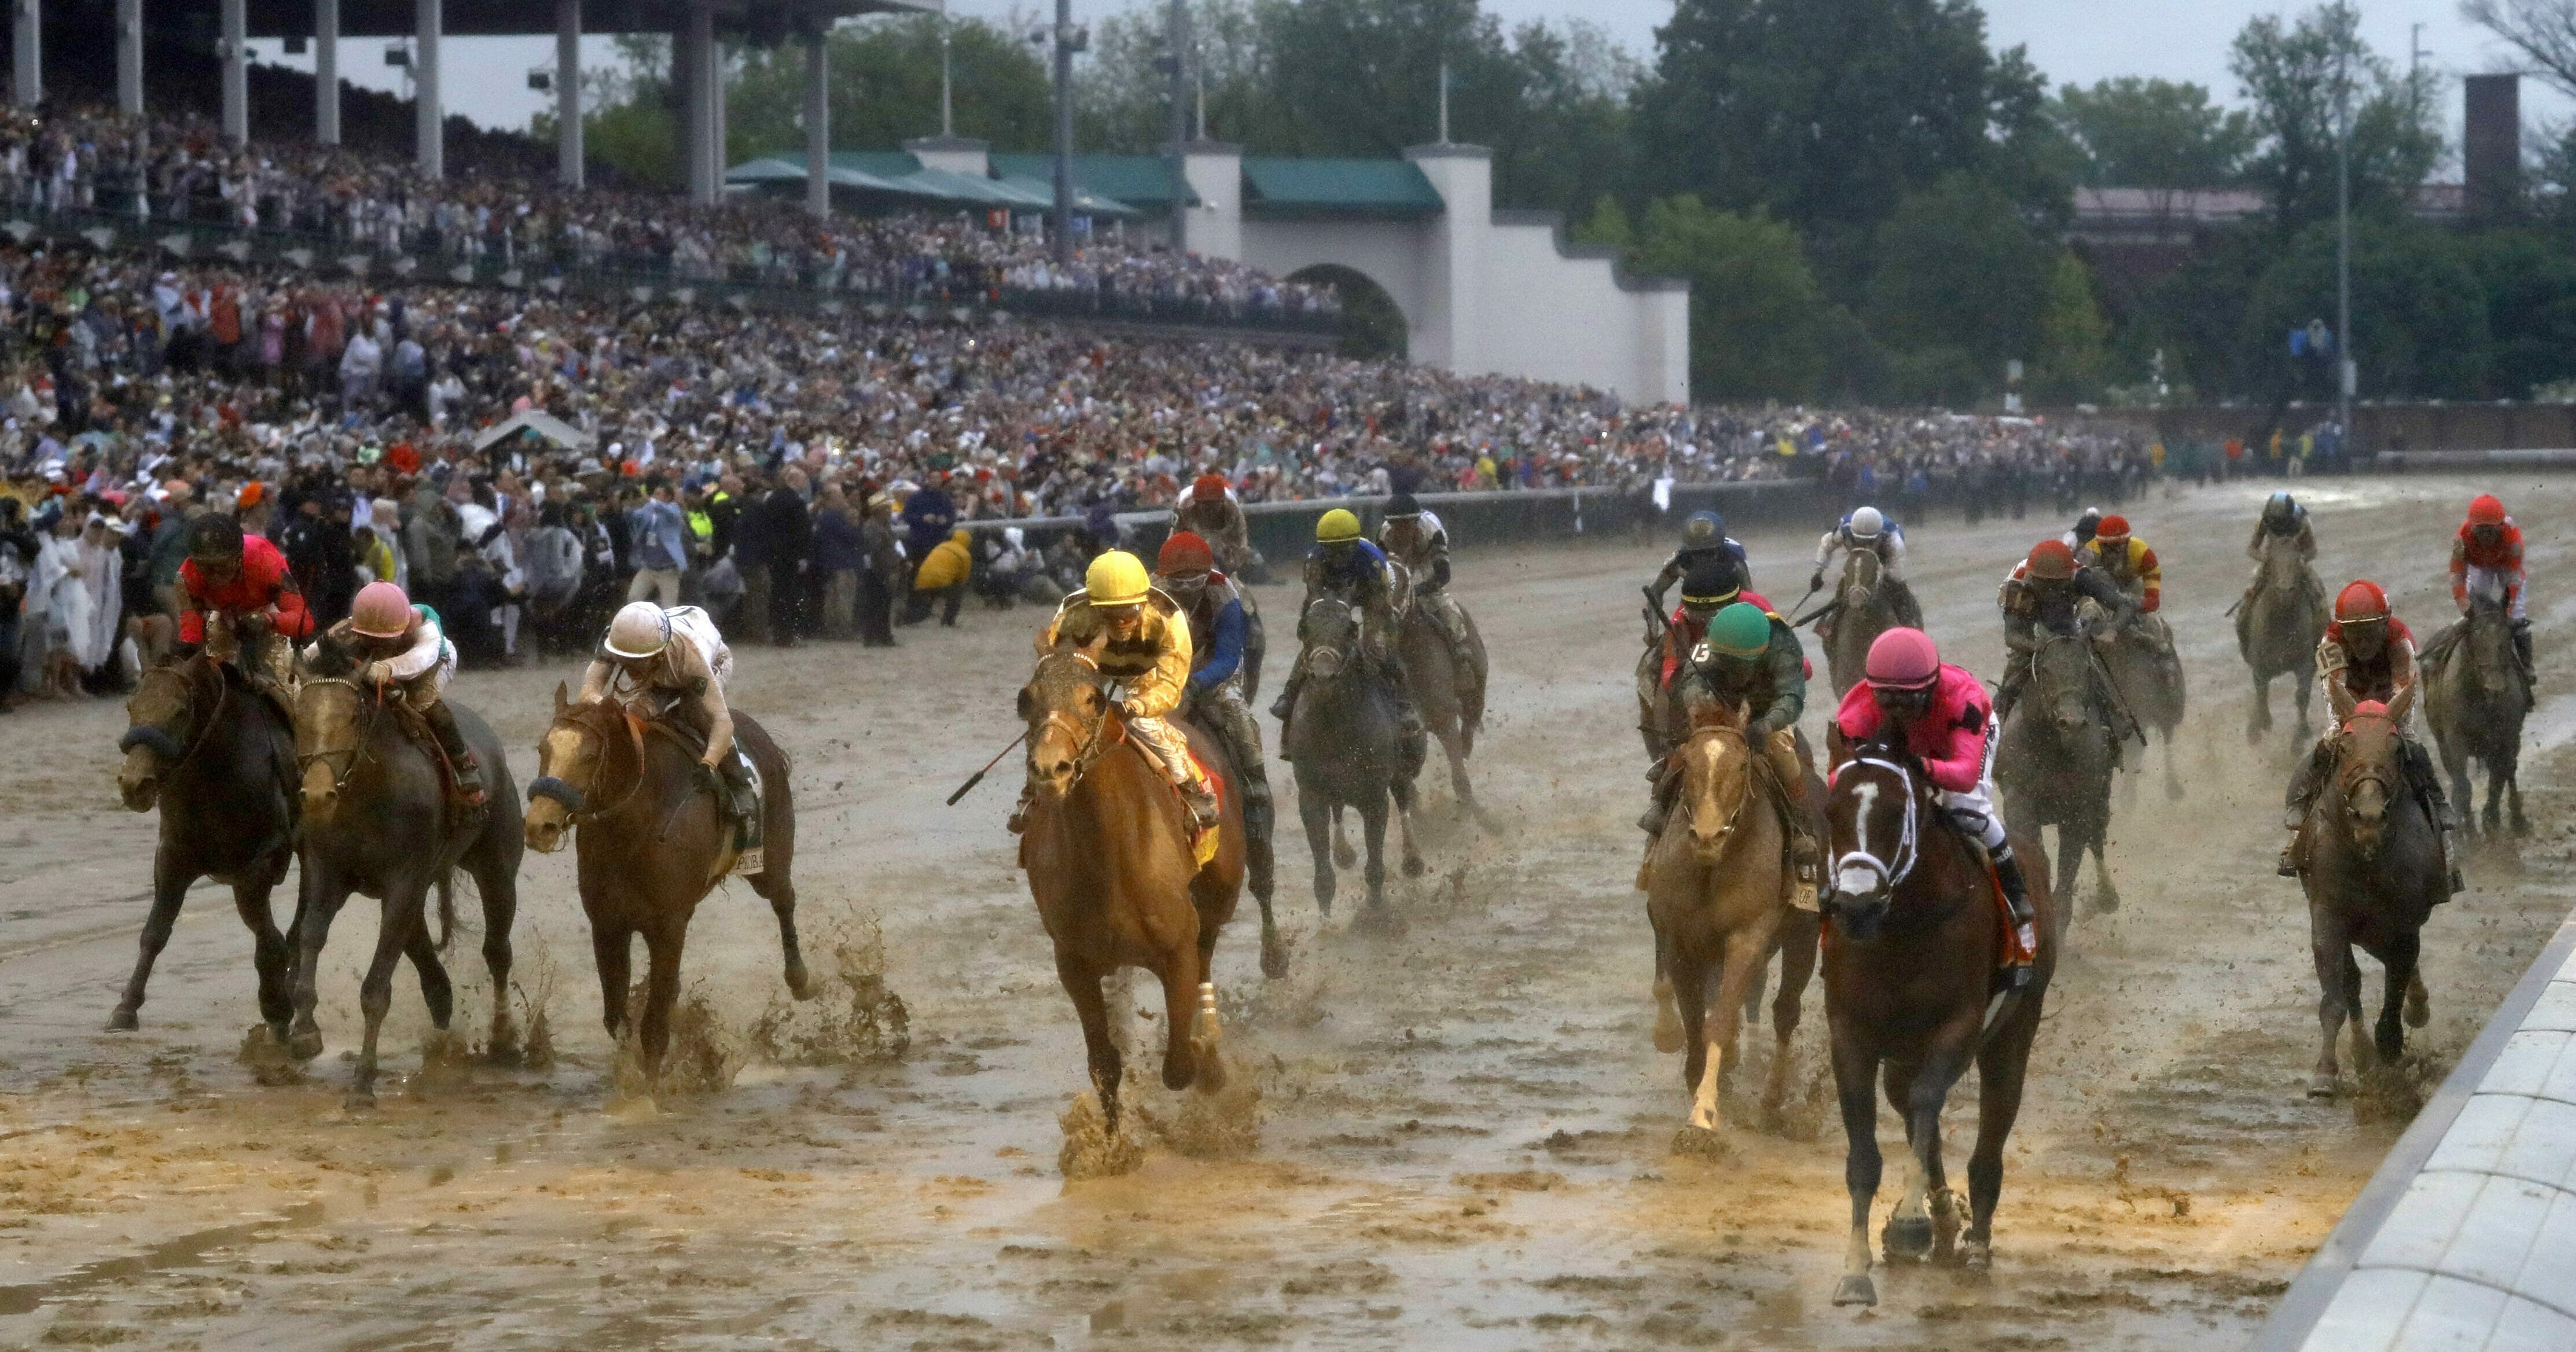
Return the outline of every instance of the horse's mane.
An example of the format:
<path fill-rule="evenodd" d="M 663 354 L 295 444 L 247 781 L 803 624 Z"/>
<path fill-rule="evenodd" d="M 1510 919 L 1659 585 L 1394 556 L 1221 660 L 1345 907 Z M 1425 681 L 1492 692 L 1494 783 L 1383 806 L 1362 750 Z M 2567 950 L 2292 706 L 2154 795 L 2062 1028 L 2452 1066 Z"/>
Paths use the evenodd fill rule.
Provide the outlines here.
<path fill-rule="evenodd" d="M 326 634 L 302 650 L 302 666 L 307 673 L 321 678 L 345 678 L 354 673 L 358 666 L 357 656 L 346 647 Z"/>

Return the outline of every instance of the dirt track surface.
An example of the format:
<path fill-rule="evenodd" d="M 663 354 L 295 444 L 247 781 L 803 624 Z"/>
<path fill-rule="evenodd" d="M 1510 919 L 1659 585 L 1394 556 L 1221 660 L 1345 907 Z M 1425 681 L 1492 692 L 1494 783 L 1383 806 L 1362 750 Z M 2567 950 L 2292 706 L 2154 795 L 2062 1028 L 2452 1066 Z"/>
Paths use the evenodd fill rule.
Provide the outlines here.
<path fill-rule="evenodd" d="M 1218 952 L 1231 1064 L 1256 1091 L 1196 1105 L 1151 1085 L 1130 1094 L 1169 1134 L 1129 1176 L 1066 1183 L 1059 1120 L 1083 1080 L 1080 1036 L 1003 833 L 1016 761 L 954 811 L 939 799 L 1008 737 L 1034 612 L 969 613 L 963 631 L 907 630 L 902 651 L 744 652 L 735 694 L 797 758 L 803 922 L 818 974 L 876 965 L 910 1008 L 909 1055 L 815 1023 L 854 999 L 843 981 L 791 1028 L 837 1065 L 748 1064 L 725 1093 L 662 1096 L 660 1115 L 608 1111 L 616 1077 L 567 856 L 530 856 L 522 878 L 519 983 L 550 1020 L 552 1069 L 419 1068 L 426 1018 L 410 975 L 398 975 L 383 1106 L 364 1114 L 341 1107 L 375 905 L 353 900 L 324 959 L 324 1054 L 302 1077 L 268 1084 L 235 1053 L 254 1018 L 248 940 L 221 890 L 196 891 L 133 1034 L 99 1033 L 132 958 L 154 829 L 114 801 L 116 704 L 28 707 L 0 722 L 0 1344 L 223 1348 L 1319 1346 L 2228 1347 L 2245 1338 L 2402 1129 L 2403 1093 L 2310 1103 L 2315 996 L 2297 887 L 2270 875 L 2280 788 L 2302 743 L 2284 726 L 2248 749 L 2245 682 L 2222 611 L 2244 580 L 2242 548 L 2262 487 L 2159 494 L 2128 512 L 2162 557 L 2195 705 L 2177 751 L 2188 797 L 2115 800 L 2116 914 L 2080 909 L 2009 1154 L 1992 1278 L 1912 1265 L 1881 1273 L 1874 1312 L 1831 1308 L 1844 1228 L 1841 1128 L 1831 1115 L 1820 989 L 1809 991 L 1787 1136 L 1758 1134 L 1739 1095 L 1713 1152 L 1673 1148 L 1688 1108 L 1676 1058 L 1651 1051 L 1650 942 L 1634 874 L 1641 779 L 1628 675 L 1638 639 L 1635 588 L 1661 556 L 1628 540 L 1463 555 L 1460 588 L 1495 653 L 1491 730 L 1474 763 L 1495 832 L 1451 813 L 1444 776 L 1426 774 L 1425 878 L 1390 883 L 1409 932 L 1385 938 L 1317 919 L 1284 766 L 1280 904 L 1295 945 L 1292 976 L 1264 983 L 1250 899 Z M 2470 887 L 2426 932 L 2433 1024 L 2416 1036 L 2405 1077 L 2434 1083 L 2570 904 L 2568 679 L 2547 680 L 2525 764 L 2536 836 L 2475 853 Z M 2405 477 L 2312 485 L 2328 585 L 2368 571 L 2426 633 L 2450 614 L 2440 569 L 2469 482 Z M 1910 531 L 1915 582 L 1950 656 L 1991 674 L 2000 652 L 1994 583 L 2054 518 L 1965 530 L 1954 517 Z M 784 993 L 768 908 L 736 885 L 700 910 L 686 966 L 731 1045 Z M 2500 484 L 2533 538 L 2543 668 L 2563 663 L 2570 485 Z M 558 669 L 464 677 L 454 693 L 492 718 L 524 783 Z M 1802 591 L 1814 530 L 1750 533 L 1757 581 L 1782 602 Z M 452 950 L 462 1031 L 487 997 L 473 942 Z M 1880 1217 L 1904 1185 L 1900 1129 L 1881 1114 L 1891 1158 Z M 1953 1168 L 1974 1132 L 1973 1090 L 1953 1098 Z M 1752 1085 L 1768 1059 L 1768 1022 L 1747 1032 Z"/>

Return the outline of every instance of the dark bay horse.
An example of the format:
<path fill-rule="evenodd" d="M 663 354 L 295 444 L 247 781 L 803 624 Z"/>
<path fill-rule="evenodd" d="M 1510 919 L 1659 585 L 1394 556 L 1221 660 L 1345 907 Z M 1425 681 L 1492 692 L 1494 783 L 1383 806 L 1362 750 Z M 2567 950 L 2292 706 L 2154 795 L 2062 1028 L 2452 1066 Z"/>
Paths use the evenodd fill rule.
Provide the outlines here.
<path fill-rule="evenodd" d="M 2359 1057 L 2361 972 L 2351 950 L 2359 945 L 2384 967 L 2383 1005 L 2373 1033 L 2380 1059 L 2393 1063 L 2404 1051 L 2401 1004 L 2405 1023 L 2420 1027 L 2429 1018 L 2429 1003 L 2418 968 L 2421 930 L 2435 905 L 2449 896 L 2436 827 L 2407 785 L 2399 729 L 2376 702 L 2364 704 L 2337 737 L 2338 767 L 2301 828 L 2299 843 L 2311 929 L 2312 954 L 2320 986 L 2321 1051 L 2307 1092 L 2317 1098 L 2335 1094 L 2339 1072 L 2335 1043 L 2346 1018 L 2354 1022 Z"/>
<path fill-rule="evenodd" d="M 516 1058 L 516 1037 L 509 1014 L 510 930 L 516 911 L 516 874 L 522 853 L 520 800 L 500 743 L 481 718 L 463 705 L 451 705 L 457 724 L 482 767 L 488 801 L 469 811 L 451 801 L 430 738 L 406 729 L 400 690 L 361 684 L 354 656 L 325 637 L 308 649 L 296 700 L 296 756 L 302 767 L 301 871 L 291 1055 L 308 1060 L 323 1047 L 314 1012 L 318 996 L 318 964 L 332 924 L 352 891 L 382 899 L 378 944 L 360 988 L 364 1038 L 349 1099 L 351 1106 L 372 1106 L 381 1026 L 390 1007 L 393 967 L 406 954 L 414 962 L 438 1038 L 447 1038 L 453 991 L 426 924 L 426 898 L 461 868 L 477 883 L 484 918 L 483 952 L 494 999 L 487 1054 L 498 1063 Z"/>
<path fill-rule="evenodd" d="M 2469 616 L 2447 642 L 2436 640 L 2439 651 L 2424 664 L 2426 717 L 2451 784 L 2451 797 L 2462 825 L 2472 832 L 2480 828 L 2493 835 L 2504 825 L 2501 809 L 2509 795 L 2511 831 L 2518 836 L 2530 833 L 2517 776 L 2520 738 L 2532 702 L 2520 674 L 2504 599 L 2491 593 L 2472 594 Z M 2487 772 L 2488 791 L 2481 822 L 2468 773 L 2471 760 L 2481 763 Z"/>
<path fill-rule="evenodd" d="M 1917 1169 L 1882 1235 L 1888 1259 L 1955 1256 L 1978 1269 L 1991 1264 L 1992 1222 L 2001 1189 L 2004 1147 L 2017 1116 L 2030 1054 L 2058 952 L 2057 904 L 2036 838 L 2016 831 L 2012 844 L 2025 866 L 2040 945 L 2029 984 L 2016 991 L 1994 992 L 2005 922 L 1984 854 L 1955 827 L 1934 798 L 1928 776 L 1896 735 L 1847 749 L 1826 795 L 1833 891 L 1825 898 L 1824 978 L 1834 1073 L 1846 1137 L 1850 1225 L 1845 1270 L 1833 1303 L 1875 1305 L 1867 1224 L 1882 1170 L 1877 1134 L 1876 1081 L 1903 1120 Z M 1950 1091 L 1973 1059 L 1979 1074 L 1979 1128 L 1968 1166 L 1970 1218 L 1964 1237 L 1943 1169 L 1940 1117 Z"/>
<path fill-rule="evenodd" d="M 2328 614 L 2322 586 L 2290 538 L 2267 535 L 2256 586 L 2243 603 L 2236 621 L 2240 652 L 2251 670 L 2254 692 L 2247 725 L 2248 741 L 2257 741 L 2273 725 L 2268 686 L 2276 676 L 2289 675 L 2298 713 L 2297 734 L 2303 744 L 2308 736 L 2312 690 L 2308 675 L 2314 668 L 2314 653 L 2325 632 Z"/>
<path fill-rule="evenodd" d="M 2125 705 L 2143 729 L 2154 733 L 2161 739 L 2164 792 L 2168 801 L 2179 801 L 2185 793 L 2174 762 L 2173 737 L 2186 716 L 2187 686 L 2183 668 L 2175 657 L 2170 632 L 2157 615 L 2143 615 L 2116 630 L 2097 630 L 2097 646 L 2103 665 Z M 2135 779 L 2130 780 L 2124 791 L 2123 804 L 2134 803 Z M 2140 764 L 2129 767 L 2134 771 L 2143 771 L 2144 748 L 2140 748 Z"/>
<path fill-rule="evenodd" d="M 680 962 L 693 912 L 736 863 L 733 825 L 720 809 L 715 790 L 697 772 L 703 745 L 658 712 L 615 703 L 571 704 L 561 683 L 554 697 L 553 720 L 538 744 L 539 777 L 531 782 L 522 835 L 527 846 L 547 854 L 559 849 L 568 830 L 575 834 L 578 889 L 592 932 L 606 1028 L 613 1041 L 621 1035 L 628 1010 L 633 939 L 641 934 L 649 952 L 646 1002 L 637 1032 L 647 1084 L 656 1083 L 668 1047 L 670 1018 L 680 987 Z M 771 904 L 780 928 L 787 988 L 800 1001 L 813 995 L 795 927 L 794 810 L 788 760 L 755 719 L 734 711 L 733 738 L 751 758 L 762 785 L 762 868 L 745 879 L 752 890 Z"/>
<path fill-rule="evenodd" d="M 1440 743 L 1448 763 L 1453 796 L 1470 813 L 1482 819 L 1466 764 L 1482 724 L 1486 678 L 1484 644 L 1470 617 L 1466 620 L 1468 664 L 1465 670 L 1435 619 L 1419 605 L 1408 605 L 1402 622 L 1400 648 L 1415 705 L 1429 735 Z"/>
<path fill-rule="evenodd" d="M 2104 860 L 2113 772 L 2109 715 L 2101 706 L 2088 636 L 2042 634 L 2033 659 L 2035 670 L 2002 730 L 1994 768 L 2006 819 L 2035 837 L 2048 825 L 2058 828 L 2057 875 L 2053 891 L 2070 911 L 2083 858 L 2089 852 L 2096 863 L 2096 910 L 2115 911 L 2120 900 Z"/>
<path fill-rule="evenodd" d="M 187 890 L 201 876 L 230 885 L 239 915 L 253 935 L 259 1010 L 276 1046 L 284 1046 L 291 1013 L 292 949 L 274 920 L 269 896 L 294 857 L 297 810 L 294 732 L 287 714 L 234 667 L 201 656 L 147 670 L 127 703 L 130 726 L 118 743 L 125 756 L 117 779 L 124 806 L 138 813 L 160 808 L 151 905 L 143 928 L 137 965 L 106 1027 L 111 1031 L 134 1031 L 155 961 L 170 938 Z"/>
<path fill-rule="evenodd" d="M 1347 603 L 1328 597 L 1310 603 L 1301 626 L 1306 671 L 1285 739 L 1299 791 L 1299 809 L 1314 861 L 1314 891 L 1319 907 L 1328 915 L 1336 892 L 1335 861 L 1346 867 L 1357 858 L 1340 839 L 1341 811 L 1347 807 L 1360 814 L 1366 855 L 1367 904 L 1354 923 L 1366 926 L 1391 926 L 1394 920 L 1385 903 L 1383 850 L 1390 802 L 1398 817 L 1406 876 L 1419 876 L 1425 869 L 1413 839 L 1412 822 L 1420 758 L 1405 746 L 1395 698 L 1364 654 L 1359 624 Z"/>
<path fill-rule="evenodd" d="M 1863 677 L 1868 648 L 1882 632 L 1898 624 L 1889 586 L 1882 586 L 1882 561 L 1875 548 L 1853 548 L 1846 553 L 1841 580 L 1837 588 L 1825 643 L 1830 681 L 1838 698 Z"/>
<path fill-rule="evenodd" d="M 1646 863 L 1647 913 L 1655 935 L 1658 1009 L 1678 1009 L 1685 1089 L 1693 1095 L 1690 1125 L 1715 1131 L 1720 1121 L 1719 1084 L 1740 1057 L 1740 1021 L 1792 917 L 1784 830 L 1763 788 L 1738 708 L 1703 721 L 1674 755 L 1681 780 L 1678 796 Z M 1783 1097 L 1801 996 L 1810 970 L 1793 957 L 1787 965 L 1775 1024 L 1777 1045 L 1763 1102 L 1766 1121 L 1775 1120 Z"/>
<path fill-rule="evenodd" d="M 1112 1031 L 1101 981 L 1120 967 L 1144 967 L 1164 986 L 1168 1038 L 1162 1076 L 1166 1088 L 1218 1090 L 1224 1084 L 1212 967 L 1217 936 L 1236 908 L 1246 873 L 1240 794 L 1223 792 L 1215 853 L 1202 865 L 1195 855 L 1187 809 L 1147 753 L 1127 736 L 1092 656 L 1063 649 L 1041 657 L 1016 706 L 1028 728 L 1026 770 L 1031 795 L 1019 859 L 1054 950 L 1057 973 L 1081 1020 L 1093 1088 L 1112 1131 L 1117 1127 L 1123 1060 Z M 1210 765 L 1223 764 L 1214 739 L 1173 719 L 1196 753 Z"/>

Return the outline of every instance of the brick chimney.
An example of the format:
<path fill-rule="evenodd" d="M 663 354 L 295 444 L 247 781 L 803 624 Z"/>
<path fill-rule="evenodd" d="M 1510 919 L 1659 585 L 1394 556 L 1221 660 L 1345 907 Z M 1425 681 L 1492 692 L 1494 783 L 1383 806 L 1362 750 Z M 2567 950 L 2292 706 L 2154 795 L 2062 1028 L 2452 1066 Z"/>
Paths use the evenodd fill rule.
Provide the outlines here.
<path fill-rule="evenodd" d="M 2484 223 L 2512 218 L 2521 206 L 2521 131 L 2519 113 L 2519 75 L 2509 74 L 2472 75 L 2465 78 L 2464 181 L 2464 207 L 2470 221 Z"/>

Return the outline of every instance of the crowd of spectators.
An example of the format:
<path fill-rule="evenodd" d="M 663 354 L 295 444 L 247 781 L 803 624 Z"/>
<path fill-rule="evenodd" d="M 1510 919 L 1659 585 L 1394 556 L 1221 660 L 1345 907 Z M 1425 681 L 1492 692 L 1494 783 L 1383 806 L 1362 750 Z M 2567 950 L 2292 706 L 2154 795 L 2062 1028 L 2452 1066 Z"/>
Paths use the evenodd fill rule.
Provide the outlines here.
<path fill-rule="evenodd" d="M 489 175 L 427 180 L 409 164 L 320 145 L 283 143 L 231 146 L 204 119 L 132 118 L 107 110 L 51 109 L 40 116 L 13 111 L 0 119 L 0 207 L 23 212 L 86 214 L 139 224 L 188 223 L 293 236 L 315 244 L 423 263 L 492 263 L 540 277 L 575 270 L 670 283 L 725 281 L 795 286 L 910 302 L 992 297 L 1002 291 L 1242 319 L 1337 314 L 1332 288 L 1280 281 L 1238 263 L 1174 251 L 1104 231 L 1084 240 L 1071 264 L 1055 264 L 1034 219 L 993 221 L 982 212 L 817 218 L 782 198 L 740 195 L 704 208 L 668 194 L 598 189 L 569 192 L 537 178 Z"/>

